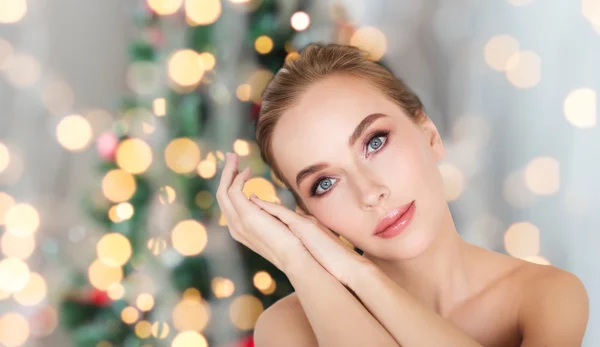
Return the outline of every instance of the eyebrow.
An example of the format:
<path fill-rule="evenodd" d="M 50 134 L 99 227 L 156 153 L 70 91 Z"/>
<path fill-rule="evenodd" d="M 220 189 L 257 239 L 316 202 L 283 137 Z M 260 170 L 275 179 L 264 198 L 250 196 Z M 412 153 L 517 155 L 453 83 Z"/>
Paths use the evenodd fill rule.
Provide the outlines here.
<path fill-rule="evenodd" d="M 356 127 L 352 134 L 350 136 L 348 142 L 348 146 L 352 147 L 361 136 L 364 131 L 373 123 L 378 119 L 384 117 L 390 117 L 385 114 L 379 113 L 373 113 L 364 118 Z M 326 163 L 318 163 L 309 166 L 303 169 L 297 174 L 296 179 L 296 184 L 299 188 L 300 183 L 307 177 L 314 173 L 319 171 L 328 166 Z"/>

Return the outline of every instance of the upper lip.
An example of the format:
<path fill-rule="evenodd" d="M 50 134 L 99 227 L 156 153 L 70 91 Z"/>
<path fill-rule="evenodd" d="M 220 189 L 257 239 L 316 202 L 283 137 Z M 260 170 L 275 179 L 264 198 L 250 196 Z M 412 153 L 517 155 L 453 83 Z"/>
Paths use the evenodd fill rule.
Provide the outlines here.
<path fill-rule="evenodd" d="M 391 225 L 393 224 L 404 215 L 414 202 L 414 201 L 411 202 L 393 210 L 388 213 L 381 219 L 373 233 L 375 235 L 382 232 Z"/>

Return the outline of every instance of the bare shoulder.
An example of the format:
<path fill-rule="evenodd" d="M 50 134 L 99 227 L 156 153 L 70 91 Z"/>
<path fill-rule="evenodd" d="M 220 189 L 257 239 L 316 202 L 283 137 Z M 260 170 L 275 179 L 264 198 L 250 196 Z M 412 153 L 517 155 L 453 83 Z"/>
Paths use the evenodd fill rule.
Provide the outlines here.
<path fill-rule="evenodd" d="M 257 347 L 281 346 L 298 347 L 317 346 L 317 341 L 309 322 L 297 297 L 296 293 L 291 293 L 266 309 L 259 317 L 256 323 L 254 331 L 254 342 Z"/>
<path fill-rule="evenodd" d="M 569 272 L 550 265 L 531 264 L 523 265 L 524 276 L 523 281 L 523 295 L 519 315 L 519 326 L 523 336 L 523 346 L 580 346 L 586 329 L 589 313 L 589 298 L 583 282 L 575 275 Z"/>

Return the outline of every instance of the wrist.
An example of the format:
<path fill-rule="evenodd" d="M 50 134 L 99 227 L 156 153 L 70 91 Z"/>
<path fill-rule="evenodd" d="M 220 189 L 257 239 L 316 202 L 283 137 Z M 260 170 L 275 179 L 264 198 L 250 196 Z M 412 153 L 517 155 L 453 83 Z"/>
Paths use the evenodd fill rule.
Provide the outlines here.
<path fill-rule="evenodd" d="M 380 270 L 376 265 L 371 262 L 363 262 L 361 261 L 353 267 L 353 271 L 351 271 L 349 276 L 347 286 L 353 289 L 353 290 L 357 290 L 361 284 L 368 283 L 377 275 Z"/>
<path fill-rule="evenodd" d="M 314 259 L 308 250 L 304 246 L 300 246 L 286 251 L 281 262 L 282 264 L 282 271 L 287 274 L 297 271 L 302 268 L 306 266 L 306 261 L 309 260 L 309 257 Z"/>

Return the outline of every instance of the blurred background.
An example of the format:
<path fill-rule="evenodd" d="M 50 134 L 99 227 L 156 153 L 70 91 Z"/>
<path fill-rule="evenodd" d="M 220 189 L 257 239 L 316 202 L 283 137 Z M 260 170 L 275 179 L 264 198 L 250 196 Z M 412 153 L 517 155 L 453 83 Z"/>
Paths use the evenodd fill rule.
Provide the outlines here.
<path fill-rule="evenodd" d="M 243 191 L 294 208 L 292 196 L 261 161 L 254 137 L 254 122 L 260 106 L 260 92 L 275 71 L 310 41 L 349 43 L 367 50 L 370 58 L 387 66 L 417 92 L 443 136 L 449 154 L 439 166 L 446 183 L 446 193 L 460 234 L 469 242 L 537 263 L 551 264 L 581 277 L 590 295 L 590 319 L 583 346 L 600 346 L 600 214 L 600 129 L 597 123 L 600 80 L 600 0 L 385 1 L 381 0 L 0 0 L 0 346 L 252 346 L 252 329 L 260 313 L 293 290 L 286 277 L 273 266 L 232 239 L 214 197 L 226 151 L 235 151 L 241 158 L 240 167 L 252 166 L 254 175 Z"/>

